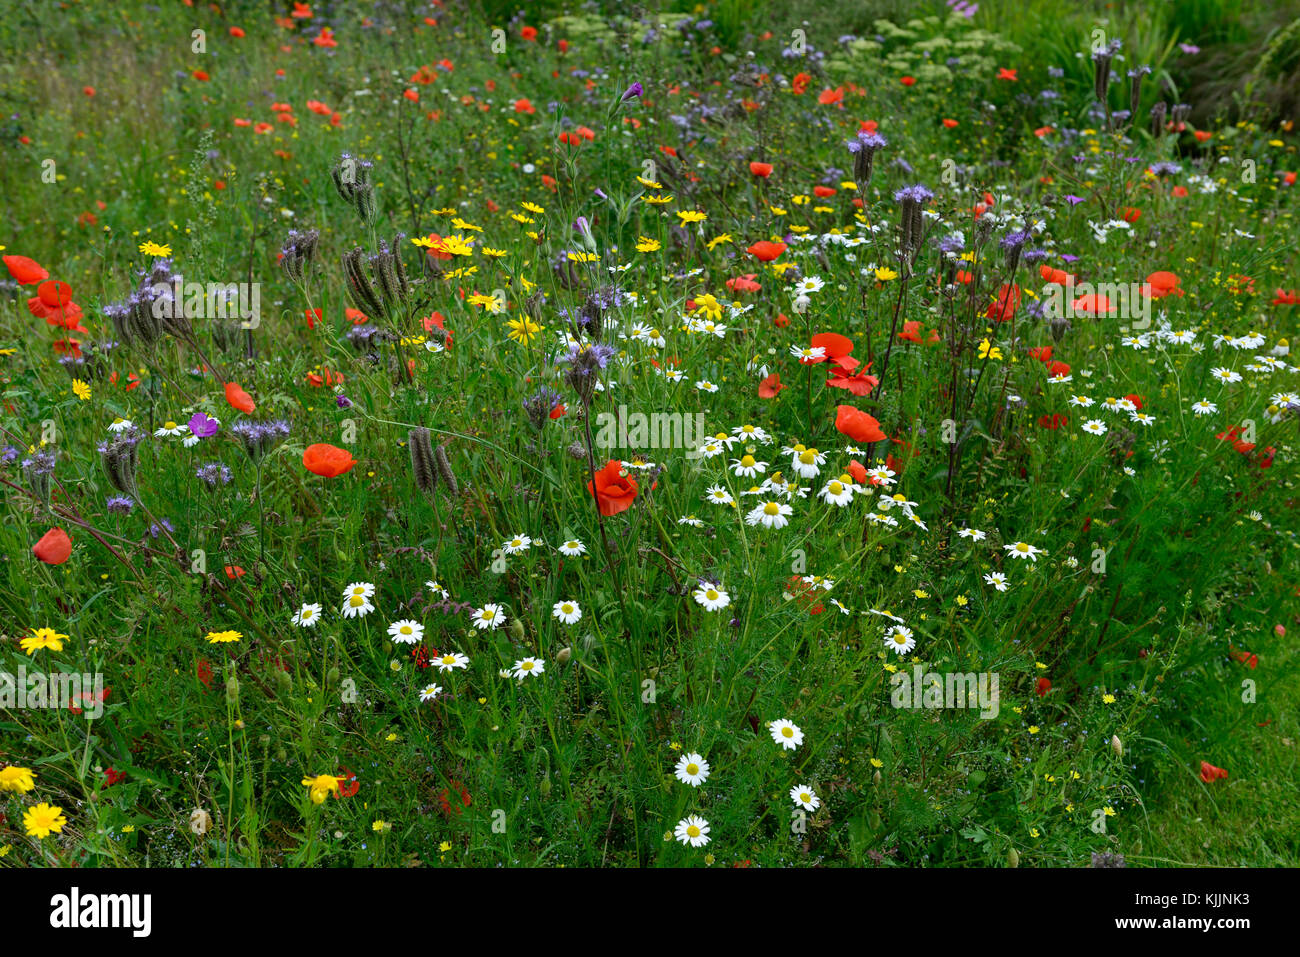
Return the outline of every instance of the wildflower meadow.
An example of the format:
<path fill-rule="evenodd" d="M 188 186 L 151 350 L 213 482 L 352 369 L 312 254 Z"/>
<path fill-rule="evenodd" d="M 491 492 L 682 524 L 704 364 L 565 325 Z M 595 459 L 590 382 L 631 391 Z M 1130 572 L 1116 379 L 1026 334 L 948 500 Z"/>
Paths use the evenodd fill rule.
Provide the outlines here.
<path fill-rule="evenodd" d="M 1300 342 L 1299 9 L 1216 0 L 1120 4 L 1025 2 L 328 2 L 14 2 L 0 22 L 0 609 L 0 868 L 1277 868 L 1300 864 L 1298 777 Z"/>

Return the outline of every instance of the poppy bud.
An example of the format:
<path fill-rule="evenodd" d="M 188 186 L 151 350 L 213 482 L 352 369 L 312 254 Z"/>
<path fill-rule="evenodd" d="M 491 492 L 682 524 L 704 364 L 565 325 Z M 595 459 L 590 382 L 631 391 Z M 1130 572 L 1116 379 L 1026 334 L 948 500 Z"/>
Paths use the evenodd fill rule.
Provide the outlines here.
<path fill-rule="evenodd" d="M 562 648 L 557 654 L 556 657 L 557 662 L 561 664 L 567 664 L 571 658 L 571 647 Z"/>
<path fill-rule="evenodd" d="M 1110 742 L 1112 749 L 1117 756 L 1122 758 L 1124 752 L 1122 743 L 1117 735 L 1113 735 Z"/>
<path fill-rule="evenodd" d="M 523 624 L 517 617 L 510 622 L 509 629 L 512 639 L 518 642 L 522 642 L 525 637 L 525 633 Z"/>
<path fill-rule="evenodd" d="M 1010 868 L 1018 868 L 1020 858 L 1017 850 L 1012 846 L 1007 856 L 1007 866 Z"/>
<path fill-rule="evenodd" d="M 227 679 L 225 686 L 226 700 L 229 705 L 236 705 L 239 699 L 240 687 L 238 679 L 236 675 L 232 673 Z"/>

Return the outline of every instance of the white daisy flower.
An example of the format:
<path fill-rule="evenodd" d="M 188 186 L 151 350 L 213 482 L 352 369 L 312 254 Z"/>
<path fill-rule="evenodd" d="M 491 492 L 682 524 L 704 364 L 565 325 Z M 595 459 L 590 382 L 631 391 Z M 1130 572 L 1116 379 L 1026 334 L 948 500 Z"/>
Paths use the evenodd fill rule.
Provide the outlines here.
<path fill-rule="evenodd" d="M 557 547 L 559 552 L 567 557 L 576 557 L 586 553 L 585 545 L 579 540 L 574 539 L 565 542 Z"/>
<path fill-rule="evenodd" d="M 718 611 L 728 606 L 730 602 L 729 594 L 719 586 L 703 584 L 693 592 L 693 599 L 710 612 Z"/>
<path fill-rule="evenodd" d="M 1106 433 L 1107 427 L 1105 423 L 1098 419 L 1090 419 L 1083 424 L 1082 430 L 1090 434 L 1099 435 Z"/>
<path fill-rule="evenodd" d="M 353 594 L 345 600 L 340 612 L 343 617 L 350 618 L 362 618 L 375 610 L 375 606 L 362 594 Z"/>
<path fill-rule="evenodd" d="M 307 628 L 314 627 L 321 616 L 322 608 L 321 604 L 308 604 L 304 603 L 298 612 L 293 615 L 292 621 L 295 626 Z"/>
<path fill-rule="evenodd" d="M 515 662 L 513 669 L 513 676 L 521 681 L 530 676 L 535 676 L 544 672 L 544 661 L 533 657 L 527 657 Z"/>
<path fill-rule="evenodd" d="M 700 847 L 706 845 L 710 839 L 708 835 L 710 827 L 706 820 L 696 815 L 690 815 L 680 821 L 674 832 L 675 838 L 684 845 L 688 845 L 692 847 Z"/>
<path fill-rule="evenodd" d="M 789 720 L 783 718 L 769 723 L 769 731 L 773 740 L 787 750 L 793 750 L 803 743 L 803 732 Z"/>
<path fill-rule="evenodd" d="M 343 591 L 343 598 L 346 600 L 353 596 L 359 595 L 367 599 L 373 597 L 376 591 L 376 587 L 373 583 L 363 582 L 355 582 L 348 585 Z"/>
<path fill-rule="evenodd" d="M 501 545 L 503 553 L 510 555 L 521 553 L 527 551 L 533 542 L 529 536 L 518 534 Z"/>
<path fill-rule="evenodd" d="M 420 693 L 420 701 L 425 702 L 432 701 L 443 691 L 442 687 L 431 683 L 423 688 Z"/>
<path fill-rule="evenodd" d="M 481 630 L 496 629 L 506 622 L 506 616 L 500 605 L 495 603 L 485 603 L 482 607 L 474 610 L 472 620 L 475 627 Z"/>
<path fill-rule="evenodd" d="M 768 501 L 757 506 L 748 513 L 745 518 L 746 523 L 752 526 L 761 525 L 766 528 L 781 528 L 788 524 L 789 517 L 793 512 L 792 506 L 775 501 Z"/>
<path fill-rule="evenodd" d="M 915 648 L 916 642 L 912 630 L 902 625 L 896 625 L 885 634 L 884 639 L 885 646 L 903 657 Z"/>
<path fill-rule="evenodd" d="M 1000 592 L 1004 592 L 1008 590 L 1008 582 L 1007 578 L 1003 573 L 997 572 L 992 572 L 983 576 L 985 582 L 993 587 Z"/>
<path fill-rule="evenodd" d="M 552 612 L 553 616 L 558 620 L 567 625 L 571 625 L 577 623 L 582 617 L 582 612 L 577 602 L 571 601 L 562 601 L 554 604 Z"/>
<path fill-rule="evenodd" d="M 822 803 L 811 787 L 805 785 L 792 787 L 789 793 L 791 799 L 796 806 L 810 812 L 814 812 Z"/>
<path fill-rule="evenodd" d="M 1004 545 L 1004 548 L 1011 556 L 1022 560 L 1027 558 L 1035 562 L 1038 555 L 1042 553 L 1041 549 L 1023 541 L 1019 541 L 1012 544 Z"/>
<path fill-rule="evenodd" d="M 424 628 L 419 622 L 412 620 L 400 620 L 389 624 L 387 632 L 394 642 L 404 644 L 416 644 L 423 638 Z"/>
<path fill-rule="evenodd" d="M 698 787 L 707 780 L 710 774 L 710 764 L 698 753 L 691 752 L 681 756 L 676 765 L 674 771 L 676 778 L 683 783 L 694 787 Z"/>
<path fill-rule="evenodd" d="M 447 652 L 434 659 L 432 663 L 439 671 L 446 672 L 461 669 L 465 669 L 468 667 L 469 659 L 466 655 L 454 652 Z"/>
<path fill-rule="evenodd" d="M 168 420 L 158 429 L 154 433 L 154 437 L 179 436 L 185 434 L 188 430 L 187 426 Z"/>
<path fill-rule="evenodd" d="M 843 507 L 848 505 L 852 500 L 854 488 L 853 484 L 843 481 L 848 476 L 841 476 L 840 479 L 828 481 L 824 487 L 817 493 L 817 497 L 830 504 Z"/>
<path fill-rule="evenodd" d="M 971 539 L 973 541 L 980 541 L 986 538 L 986 533 L 979 529 L 967 528 L 963 528 L 958 531 L 960 537 Z"/>

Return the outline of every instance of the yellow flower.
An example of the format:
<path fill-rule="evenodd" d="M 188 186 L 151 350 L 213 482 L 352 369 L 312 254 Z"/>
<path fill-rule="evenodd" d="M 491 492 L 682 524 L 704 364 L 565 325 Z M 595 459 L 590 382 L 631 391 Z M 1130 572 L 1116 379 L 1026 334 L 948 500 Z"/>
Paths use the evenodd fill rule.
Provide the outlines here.
<path fill-rule="evenodd" d="M 880 267 L 875 270 L 875 276 L 878 281 L 885 282 L 898 278 L 899 273 L 887 267 Z"/>
<path fill-rule="evenodd" d="M 1030 725 L 1028 730 L 1030 734 L 1037 734 L 1040 730 L 1039 726 L 1035 725 Z"/>
<path fill-rule="evenodd" d="M 544 208 L 530 202 L 524 202 L 520 204 L 522 208 L 531 212 L 539 215 L 545 212 Z"/>
<path fill-rule="evenodd" d="M 646 178 L 640 175 L 639 174 L 636 178 L 644 187 L 652 189 L 661 189 L 663 188 L 662 184 Z"/>
<path fill-rule="evenodd" d="M 34 789 L 34 774 L 29 768 L 11 765 L 0 769 L 0 791 L 26 792 Z"/>
<path fill-rule="evenodd" d="M 228 643 L 237 642 L 243 637 L 241 633 L 233 631 L 209 632 L 206 637 L 208 641 L 213 644 L 220 643 Z"/>
<path fill-rule="evenodd" d="M 1116 701 L 1116 697 L 1112 694 L 1107 693 L 1103 695 L 1102 699 L 1104 703 L 1108 704 L 1112 704 Z"/>
<path fill-rule="evenodd" d="M 72 385 L 72 389 L 75 395 L 82 401 L 88 400 L 91 396 L 91 389 L 89 385 L 78 378 L 74 378 Z"/>
<path fill-rule="evenodd" d="M 715 321 L 720 319 L 722 314 L 722 306 L 712 294 L 705 294 L 700 296 L 695 297 L 696 310 L 695 311 L 697 315 L 702 314 Z"/>
<path fill-rule="evenodd" d="M 638 252 L 645 253 L 650 253 L 659 251 L 662 247 L 660 242 L 652 238 L 641 236 L 638 240 L 635 247 Z"/>
<path fill-rule="evenodd" d="M 451 850 L 452 846 L 450 842 L 444 841 L 439 844 L 439 850 L 441 853 L 445 853 Z"/>
<path fill-rule="evenodd" d="M 963 594 L 956 596 L 955 600 L 957 604 L 961 607 L 965 607 L 968 603 L 968 598 Z"/>
<path fill-rule="evenodd" d="M 665 205 L 673 201 L 673 197 L 669 195 L 647 195 L 642 197 L 644 202 L 654 205 Z"/>
<path fill-rule="evenodd" d="M 482 232 L 483 231 L 482 227 L 471 224 L 458 217 L 454 217 L 452 221 L 455 228 L 459 230 L 470 230 L 478 232 Z"/>
<path fill-rule="evenodd" d="M 978 358 L 982 359 L 987 358 L 991 358 L 997 360 L 1001 360 L 1004 356 L 998 347 L 992 345 L 989 339 L 985 338 L 981 342 L 979 347 Z"/>
<path fill-rule="evenodd" d="M 46 837 L 51 833 L 59 833 L 67 822 L 61 807 L 42 802 L 26 810 L 24 817 L 24 823 L 27 834 L 42 839 Z"/>
<path fill-rule="evenodd" d="M 60 634 L 47 627 L 43 628 L 33 629 L 33 635 L 21 639 L 20 646 L 24 652 L 31 654 L 40 649 L 46 649 L 54 651 L 62 651 L 63 643 L 69 636 L 65 634 Z"/>
<path fill-rule="evenodd" d="M 162 245 L 149 241 L 145 241 L 138 246 L 139 251 L 145 255 L 157 257 L 167 257 L 171 255 L 171 248 L 166 245 Z"/>
<path fill-rule="evenodd" d="M 505 302 L 492 294 L 488 294 L 474 293 L 466 298 L 466 303 L 470 305 L 482 306 L 487 311 L 493 313 L 499 313 L 505 310 Z"/>
<path fill-rule="evenodd" d="M 682 226 L 692 223 L 702 222 L 707 219 L 707 215 L 701 211 L 696 210 L 684 211 L 678 210 L 675 214 L 679 219 Z"/>
<path fill-rule="evenodd" d="M 484 256 L 490 258 L 503 258 L 506 254 L 506 250 L 489 247 L 481 247 L 481 251 Z"/>
<path fill-rule="evenodd" d="M 310 789 L 310 796 L 313 803 L 322 804 L 330 792 L 339 793 L 342 778 L 331 775 L 322 774 L 314 777 L 304 777 L 301 783 Z"/>
<path fill-rule="evenodd" d="M 870 758 L 870 763 L 873 767 L 878 769 L 883 767 L 883 761 L 877 758 Z"/>
<path fill-rule="evenodd" d="M 708 251 L 712 251 L 717 245 L 724 243 L 733 242 L 733 238 L 730 234 L 724 233 L 711 240 L 706 244 Z"/>
<path fill-rule="evenodd" d="M 1109 817 L 1111 816 L 1115 816 L 1116 812 L 1112 806 L 1106 806 L 1104 809 L 1105 816 Z"/>
<path fill-rule="evenodd" d="M 384 833 L 390 831 L 392 826 L 391 823 L 386 822 L 381 819 L 378 819 L 372 823 L 372 830 L 377 833 Z"/>
<path fill-rule="evenodd" d="M 587 263 L 600 262 L 600 256 L 592 253 L 577 251 L 569 251 L 567 257 L 570 261 Z"/>
<path fill-rule="evenodd" d="M 521 317 L 507 321 L 507 325 L 511 331 L 507 334 L 509 338 L 523 345 L 527 345 L 531 339 L 543 330 L 542 326 L 527 317 Z"/>

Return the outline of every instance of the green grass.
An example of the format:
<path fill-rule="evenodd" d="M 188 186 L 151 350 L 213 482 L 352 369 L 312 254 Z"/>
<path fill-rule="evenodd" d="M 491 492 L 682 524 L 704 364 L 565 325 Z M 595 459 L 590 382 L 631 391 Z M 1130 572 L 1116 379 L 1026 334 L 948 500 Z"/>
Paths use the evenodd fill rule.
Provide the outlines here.
<path fill-rule="evenodd" d="M 77 338 L 86 364 L 64 369 L 54 344 L 68 335 L 28 310 L 37 286 L 0 285 L 4 525 L 0 532 L 0 668 L 101 672 L 111 690 L 101 718 L 17 708 L 0 712 L 0 765 L 32 770 L 34 788 L 0 792 L 0 864 L 19 866 L 556 866 L 1086 866 L 1093 852 L 1121 852 L 1132 866 L 1294 866 L 1297 861 L 1295 413 L 1270 397 L 1293 391 L 1297 312 L 1273 291 L 1297 288 L 1293 133 L 1255 117 L 1152 136 L 1145 123 L 1109 131 L 1091 99 L 1087 12 L 1058 17 L 1042 3 L 1018 21 L 994 2 L 969 21 L 927 6 L 846 29 L 830 4 L 809 15 L 807 57 L 789 59 L 786 15 L 724 3 L 648 25 L 573 9 L 509 21 L 510 13 L 338 8 L 332 48 L 313 45 L 322 18 L 277 25 L 261 3 L 158 13 L 136 2 L 22 8 L 0 26 L 2 253 L 36 259 L 85 311 Z M 143 243 L 163 244 L 186 281 L 259 284 L 261 322 L 250 332 L 198 315 L 191 334 L 125 342 L 102 308 L 125 300 L 154 261 Z M 1047 264 L 1091 283 L 1141 283 L 1159 269 L 1178 274 L 1181 293 L 1154 301 L 1151 317 L 1196 338 L 1126 346 L 1120 316 L 1079 316 L 1055 330 L 1041 307 L 1052 292 L 1034 262 L 1008 263 L 1000 241 L 1028 227 Z M 650 444 L 591 448 L 602 420 L 622 403 L 631 413 L 702 415 L 709 435 L 753 424 L 772 434 L 706 459 Z M 891 676 L 920 662 L 932 671 L 998 674 L 998 714 L 891 707 Z M 795 443 L 826 456 L 780 529 L 745 523 L 756 482 L 727 468 L 746 453 L 793 480 Z M 411 286 L 368 314 L 376 336 L 357 346 L 344 256 L 398 249 Z M 855 395 L 789 354 L 821 332 L 842 334 L 878 383 Z M 1186 25 L 1218 16 L 1151 4 L 1132 14 L 1162 16 L 1128 58 L 1157 68 L 1142 100 L 1146 113 Z M 97 449 L 120 417 L 143 432 L 129 515 L 108 510 L 116 489 Z M 563 361 L 571 319 L 599 315 L 599 338 L 615 352 L 586 399 Z M 902 213 L 894 191 L 920 182 L 934 192 L 911 271 L 896 256 Z M 345 153 L 373 162 L 374 222 L 342 198 L 330 175 Z M 586 484 L 612 458 L 639 486 L 630 509 L 602 516 Z M 815 495 L 854 462 L 896 472 L 889 492 L 863 484 L 844 509 Z M 457 480 L 422 491 L 408 444 L 426 427 Z M 425 651 L 468 655 L 464 670 L 423 669 L 387 625 L 420 621 Z M 846 143 L 867 119 L 889 140 L 860 190 Z M 290 430 L 260 462 L 249 456 L 233 428 L 278 419 Z M 277 265 L 290 228 L 321 233 L 301 280 Z M 346 449 L 357 464 L 330 479 L 307 471 L 304 450 L 321 442 Z M 153 431 L 202 411 L 222 429 L 193 448 Z M 835 428 L 841 404 L 872 415 L 886 439 L 852 439 Z M 469 254 L 439 261 L 410 242 L 433 233 L 475 240 Z M 45 565 L 30 549 L 53 526 L 71 535 L 71 558 Z M 340 615 L 344 587 L 373 582 L 375 611 L 358 620 Z M 34 837 L 23 820 L 38 801 L 63 808 L 62 830 Z M 684 847 L 671 833 L 691 813 L 710 822 L 708 847 Z M 674 763 L 696 751 L 712 766 L 699 789 L 674 779 Z M 530 422 L 524 402 L 550 387 L 564 413 Z M 888 611 L 917 641 L 906 657 L 887 650 Z M 781 749 L 766 726 L 785 717 L 803 729 L 799 748 Z M 67 636 L 62 648 L 27 652 L 18 642 L 43 627 Z M 320 804 L 302 782 L 321 774 L 349 779 Z M 50 495 L 23 459 L 56 452 Z M 195 475 L 208 462 L 229 468 L 232 481 L 210 492 Z M 1005 283 L 1020 290 L 1014 319 L 989 313 Z M 713 612 L 692 596 L 706 579 L 731 600 Z M 237 381 L 257 405 L 246 415 L 227 402 L 224 383 Z M 1103 405 L 1136 394 L 1150 426 Z M 944 259 L 937 240 L 960 230 L 967 259 Z M 531 656 L 546 670 L 522 681 L 498 673 Z M 477 629 L 470 614 L 498 603 L 506 625 Z M 821 806 L 801 817 L 788 792 L 812 787 Z M 789 247 L 770 265 L 746 249 L 779 238 Z M 304 602 L 325 610 L 314 629 L 290 623 Z M 1250 422 L 1244 452 L 1217 435 Z M 583 610 L 571 626 L 551 613 L 566 600 Z M 1050 383 L 1041 348 L 1072 377 Z M 1042 550 L 1031 562 L 1007 552 L 1018 541 Z M 773 399 L 759 394 L 769 372 L 786 387 Z M 799 307 L 797 280 L 823 280 Z M 722 485 L 741 507 L 706 501 Z M 1201 761 L 1229 772 L 1205 784 Z M 757 292 L 726 285 L 752 274 Z"/>

